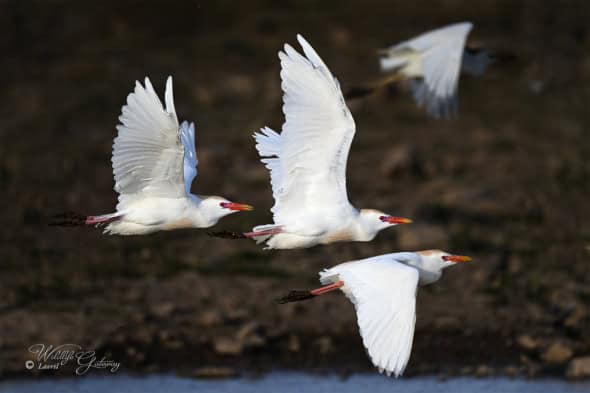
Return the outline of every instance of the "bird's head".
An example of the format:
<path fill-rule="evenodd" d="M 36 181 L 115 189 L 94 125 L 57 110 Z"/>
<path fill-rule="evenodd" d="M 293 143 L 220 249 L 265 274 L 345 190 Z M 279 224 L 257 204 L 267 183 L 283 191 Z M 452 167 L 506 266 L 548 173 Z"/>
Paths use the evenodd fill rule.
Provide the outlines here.
<path fill-rule="evenodd" d="M 213 217 L 218 219 L 224 216 L 241 211 L 250 211 L 254 209 L 251 205 L 244 204 L 240 203 L 231 202 L 225 198 L 217 196 L 209 196 L 202 199 L 201 203 L 204 209 Z"/>
<path fill-rule="evenodd" d="M 426 266 L 430 266 L 439 270 L 452 266 L 458 263 L 470 262 L 472 259 L 471 257 L 462 255 L 454 255 L 444 251 L 438 250 L 426 250 L 417 252 L 421 256 L 423 265 Z"/>
<path fill-rule="evenodd" d="M 372 209 L 360 209 L 360 220 L 364 228 L 368 231 L 374 232 L 374 235 L 381 230 L 389 227 L 401 224 L 407 224 L 413 222 L 410 219 L 396 216 L 392 216 L 380 211 Z"/>

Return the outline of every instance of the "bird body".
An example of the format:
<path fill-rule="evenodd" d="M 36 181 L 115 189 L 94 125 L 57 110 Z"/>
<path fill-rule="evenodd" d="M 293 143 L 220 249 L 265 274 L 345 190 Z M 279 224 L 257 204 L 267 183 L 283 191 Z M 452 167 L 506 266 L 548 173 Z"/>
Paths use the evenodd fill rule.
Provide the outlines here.
<path fill-rule="evenodd" d="M 223 197 L 209 196 L 202 199 L 194 195 L 184 198 L 170 198 L 154 197 L 137 199 L 127 210 L 122 211 L 121 218 L 110 223 L 105 228 L 105 232 L 122 235 L 136 235 L 147 234 L 158 231 L 188 228 L 206 228 L 215 225 L 224 211 L 217 206 L 221 203 L 228 202 Z"/>
<path fill-rule="evenodd" d="M 254 134 L 257 149 L 266 167 L 270 170 L 271 182 L 275 203 L 272 209 L 274 224 L 258 226 L 244 235 L 260 242 L 266 241 L 267 248 L 299 248 L 341 241 L 371 241 L 380 230 L 393 225 L 410 222 L 410 220 L 393 216 L 371 209 L 358 209 L 351 205 L 348 199 L 346 185 L 346 166 L 350 147 L 356 129 L 354 120 L 344 101 L 339 84 L 320 57 L 304 38 L 298 34 L 298 40 L 303 49 L 304 57 L 287 43 L 280 55 L 285 121 L 280 134 L 267 127 Z"/>
<path fill-rule="evenodd" d="M 171 76 L 166 84 L 164 108 L 149 79 L 145 78 L 145 87 L 137 81 L 134 91 L 127 98 L 127 104 L 122 107 L 122 113 L 119 118 L 118 135 L 114 140 L 112 161 L 115 183 L 114 190 L 119 193 L 119 202 L 115 213 L 89 217 L 76 221 L 83 225 L 106 225 L 104 233 L 123 235 L 142 235 L 158 231 L 182 228 L 203 228 L 212 226 L 223 216 L 242 210 L 252 210 L 252 206 L 230 202 L 225 198 L 213 196 L 201 197 L 191 194 L 191 185 L 197 173 L 197 158 L 194 139 L 195 131 L 193 123 L 184 122 L 179 125 L 174 105 Z"/>
<path fill-rule="evenodd" d="M 309 292 L 295 291 L 281 300 L 281 302 L 304 300 L 339 288 L 355 306 L 360 333 L 365 347 L 373 363 L 380 371 L 397 376 L 402 374 L 410 358 L 416 314 L 415 308 L 417 285 L 428 285 L 439 280 L 444 269 L 457 263 L 470 261 L 469 257 L 454 255 L 438 250 L 392 253 L 354 261 L 346 262 L 320 272 L 320 282 L 327 286 Z"/>

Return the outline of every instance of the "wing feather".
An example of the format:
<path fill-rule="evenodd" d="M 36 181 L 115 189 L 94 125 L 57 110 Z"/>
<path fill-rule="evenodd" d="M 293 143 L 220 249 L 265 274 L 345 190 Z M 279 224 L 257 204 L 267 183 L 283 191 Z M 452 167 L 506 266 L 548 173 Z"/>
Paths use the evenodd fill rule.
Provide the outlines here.
<path fill-rule="evenodd" d="M 301 215 L 316 215 L 319 210 L 325 216 L 341 216 L 344 210 L 352 208 L 348 200 L 346 188 L 346 167 L 349 150 L 355 131 L 354 121 L 345 103 L 338 83 L 319 56 L 307 41 L 300 34 L 297 38 L 303 49 L 304 57 L 287 43 L 280 55 L 283 96 L 283 111 L 286 118 L 280 135 L 267 127 L 255 134 L 256 145 L 263 162 L 271 172 L 271 180 L 275 204 L 272 209 L 275 223 L 283 225 L 293 225 L 304 220 Z"/>
<path fill-rule="evenodd" d="M 184 150 L 180 141 L 178 121 L 174 107 L 172 91 L 172 81 L 169 76 L 165 96 L 166 106 L 165 110 L 149 79 L 145 78 L 144 86 L 137 82 L 134 90 L 127 98 L 127 104 L 122 107 L 122 113 L 119 118 L 120 123 L 117 127 L 118 134 L 114 141 L 112 161 L 115 181 L 115 189 L 119 194 L 119 203 L 118 209 L 123 207 L 124 201 L 139 195 L 146 195 L 166 197 L 180 197 L 184 195 L 183 162 Z"/>
<path fill-rule="evenodd" d="M 195 141 L 195 127 L 193 122 L 189 123 L 185 121 L 180 125 L 181 141 L 184 148 L 184 174 L 185 190 L 187 194 L 190 194 L 192 183 L 197 174 L 198 159 L 197 157 Z"/>
<path fill-rule="evenodd" d="M 404 253 L 384 255 L 339 265 L 320 273 L 321 281 L 325 283 L 340 280 L 344 282 L 343 291 L 355 306 L 360 333 L 364 344 L 373 363 L 380 371 L 397 376 L 402 374 L 410 357 L 414 332 L 415 320 L 415 308 L 416 296 L 419 274 L 416 269 L 399 262 Z"/>
<path fill-rule="evenodd" d="M 420 65 L 423 78 L 412 80 L 410 85 L 413 95 L 419 106 L 423 107 L 432 115 L 436 117 L 443 116 L 447 117 L 456 112 L 457 106 L 457 90 L 460 71 L 466 38 L 473 26 L 470 22 L 462 22 L 424 33 L 417 37 L 399 44 L 391 48 L 392 53 L 407 51 L 409 49 L 416 51 L 420 57 Z"/>

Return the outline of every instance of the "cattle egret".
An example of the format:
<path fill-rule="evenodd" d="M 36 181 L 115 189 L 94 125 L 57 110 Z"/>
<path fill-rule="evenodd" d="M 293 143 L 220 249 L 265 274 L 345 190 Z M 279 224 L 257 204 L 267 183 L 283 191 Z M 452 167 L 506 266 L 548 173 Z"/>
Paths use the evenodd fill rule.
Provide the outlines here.
<path fill-rule="evenodd" d="M 470 22 L 464 22 L 451 25 L 421 34 L 417 37 L 381 51 L 380 65 L 382 71 L 390 72 L 395 71 L 390 79 L 409 79 L 412 92 L 415 99 L 420 107 L 425 107 L 428 113 L 436 117 L 441 115 L 448 116 L 457 111 L 457 92 L 459 73 L 461 69 L 469 74 L 480 75 L 484 73 L 491 61 L 489 54 L 485 51 L 464 50 L 466 38 L 473 26 Z"/>
<path fill-rule="evenodd" d="M 186 121 L 179 125 L 173 100 L 172 77 L 167 78 L 164 108 L 149 79 L 145 77 L 145 87 L 136 81 L 135 91 L 127 96 L 127 104 L 122 107 L 122 113 L 119 118 L 118 135 L 114 140 L 112 162 L 115 184 L 114 189 L 119 195 L 119 202 L 115 213 L 95 216 L 82 216 L 68 213 L 57 220 L 56 225 L 106 225 L 104 233 L 124 235 L 140 235 L 162 230 L 169 230 L 181 228 L 205 228 L 214 225 L 221 217 L 240 211 L 252 210 L 252 206 L 231 202 L 225 198 L 214 196 L 195 196 L 190 191 L 192 182 L 197 173 L 197 158 L 194 139 L 195 131 L 194 124 Z"/>
<path fill-rule="evenodd" d="M 438 250 L 392 253 L 355 261 L 346 262 L 320 272 L 320 282 L 326 286 L 310 291 L 292 291 L 279 301 L 283 303 L 309 299 L 337 289 L 341 290 L 355 306 L 358 324 L 363 343 L 373 364 L 382 372 L 397 377 L 402 374 L 409 360 L 413 339 L 416 314 L 415 310 L 417 286 L 430 284 L 439 280 L 442 274 L 442 270 L 457 263 L 470 261 L 471 257 L 454 255 Z"/>
<path fill-rule="evenodd" d="M 312 47 L 301 35 L 297 37 L 306 57 L 301 55 L 287 43 L 279 54 L 284 104 L 283 109 L 286 120 L 280 134 L 267 127 L 254 135 L 261 160 L 270 171 L 272 189 L 275 203 L 272 209 L 274 224 L 258 226 L 244 236 L 255 239 L 258 243 L 266 241 L 267 249 L 281 249 L 302 248 L 339 241 L 371 241 L 380 230 L 399 224 L 410 223 L 409 219 L 389 215 L 373 209 L 356 209 L 348 200 L 346 185 L 346 167 L 349 150 L 355 131 L 355 124 L 351 114 L 344 101 L 338 82 Z"/>
<path fill-rule="evenodd" d="M 482 75 L 494 59 L 487 51 L 465 47 L 466 38 L 473 26 L 470 22 L 464 22 L 451 25 L 424 33 L 412 39 L 380 51 L 380 64 L 381 70 L 392 74 L 370 87 L 352 89 L 346 94 L 346 98 L 355 98 L 369 94 L 396 81 L 409 80 L 411 90 L 414 97 L 420 107 L 425 107 L 428 113 L 437 118 L 442 115 L 448 117 L 457 111 L 457 90 L 460 71 L 477 76 Z"/>

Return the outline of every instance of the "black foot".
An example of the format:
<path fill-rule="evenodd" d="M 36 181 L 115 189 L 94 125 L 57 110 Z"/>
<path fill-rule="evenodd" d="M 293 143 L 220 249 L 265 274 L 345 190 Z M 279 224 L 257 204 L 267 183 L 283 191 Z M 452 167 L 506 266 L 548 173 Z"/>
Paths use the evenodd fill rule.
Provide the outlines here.
<path fill-rule="evenodd" d="M 54 215 L 51 219 L 49 223 L 50 226 L 63 226 L 68 227 L 85 225 L 87 216 L 74 212 L 65 212 L 60 214 Z"/>
<path fill-rule="evenodd" d="M 239 232 L 235 232 L 223 230 L 224 231 L 215 231 L 217 232 L 210 231 L 206 232 L 209 236 L 222 238 L 231 239 L 243 239 L 248 238 Z"/>
<path fill-rule="evenodd" d="M 307 290 L 293 290 L 289 292 L 289 294 L 277 300 L 279 304 L 283 304 L 291 302 L 301 301 L 313 298 L 315 296 L 311 294 L 311 292 Z"/>

